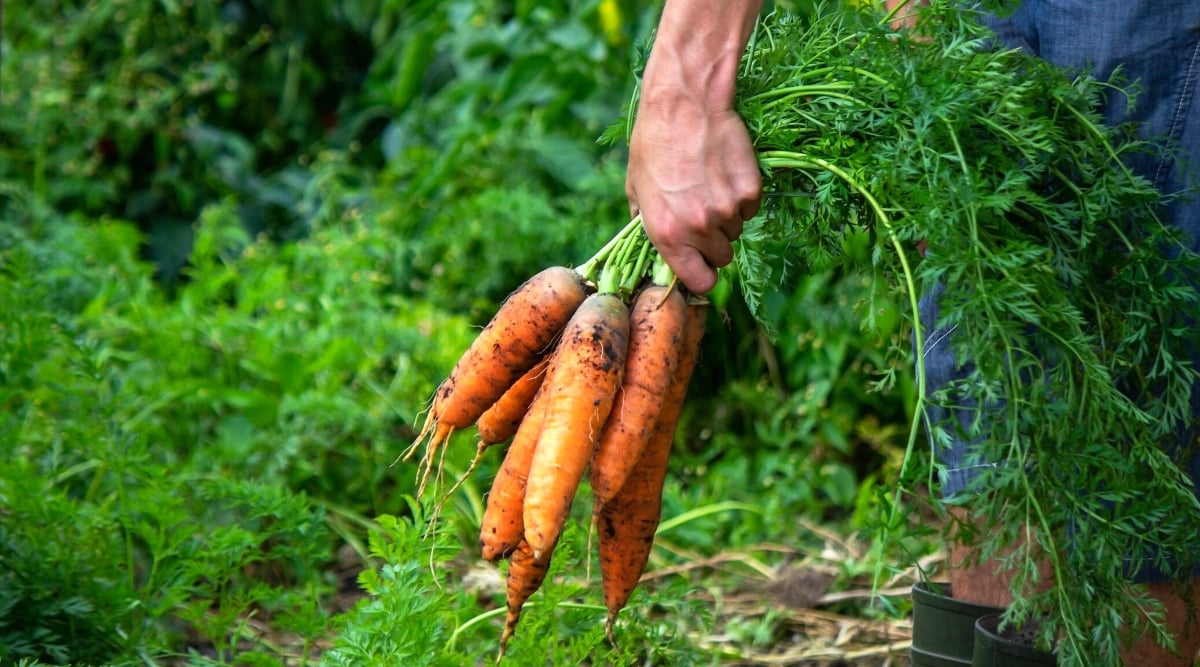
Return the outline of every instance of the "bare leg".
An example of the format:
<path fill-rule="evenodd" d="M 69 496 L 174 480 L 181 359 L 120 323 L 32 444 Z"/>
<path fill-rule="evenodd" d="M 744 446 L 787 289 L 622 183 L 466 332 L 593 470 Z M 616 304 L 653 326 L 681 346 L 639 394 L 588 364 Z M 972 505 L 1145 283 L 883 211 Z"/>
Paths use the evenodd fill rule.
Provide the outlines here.
<path fill-rule="evenodd" d="M 1171 582 L 1146 584 L 1149 594 L 1164 604 L 1169 629 L 1175 637 L 1180 657 L 1161 647 L 1149 637 L 1137 643 L 1123 654 L 1122 661 L 1126 666 L 1169 667 L 1193 667 L 1200 652 L 1200 577 L 1192 581 L 1190 602 L 1197 614 L 1189 618 L 1188 600 L 1181 597 Z M 1012 572 L 1000 571 L 999 563 L 995 561 L 976 563 L 969 561 L 974 551 L 954 542 L 950 552 L 950 583 L 953 597 L 964 601 L 1001 607 L 1011 604 L 1012 598 L 1010 590 Z M 958 518 L 967 516 L 955 509 Z M 1043 582 L 1049 582 L 1049 577 L 1043 577 Z"/>
<path fill-rule="evenodd" d="M 1175 638 L 1181 657 L 1175 655 L 1159 646 L 1151 639 L 1146 639 L 1134 645 L 1123 654 L 1124 665 L 1140 665 L 1170 667 L 1193 667 L 1200 652 L 1200 619 L 1194 616 L 1189 618 L 1188 601 L 1181 597 L 1174 584 L 1170 582 L 1147 584 L 1149 594 L 1164 604 L 1166 610 L 1168 627 Z M 1200 577 L 1192 580 L 1190 593 L 1193 611 L 1200 600 Z"/>

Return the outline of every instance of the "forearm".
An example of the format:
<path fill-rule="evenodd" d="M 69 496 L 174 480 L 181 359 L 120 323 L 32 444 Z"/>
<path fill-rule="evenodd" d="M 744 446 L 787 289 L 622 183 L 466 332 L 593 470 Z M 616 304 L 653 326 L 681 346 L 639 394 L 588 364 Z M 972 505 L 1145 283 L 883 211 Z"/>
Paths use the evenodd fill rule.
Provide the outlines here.
<path fill-rule="evenodd" d="M 917 8 L 922 5 L 926 4 L 927 0 L 884 0 L 885 9 L 889 12 L 894 12 L 893 25 L 897 27 L 904 26 L 911 27 L 915 21 Z"/>
<path fill-rule="evenodd" d="M 738 66 L 762 5 L 762 0 L 667 0 L 660 21 L 653 49 L 642 81 L 641 104 L 670 104 L 673 99 L 687 98 L 694 107 L 714 112 L 732 109 Z"/>

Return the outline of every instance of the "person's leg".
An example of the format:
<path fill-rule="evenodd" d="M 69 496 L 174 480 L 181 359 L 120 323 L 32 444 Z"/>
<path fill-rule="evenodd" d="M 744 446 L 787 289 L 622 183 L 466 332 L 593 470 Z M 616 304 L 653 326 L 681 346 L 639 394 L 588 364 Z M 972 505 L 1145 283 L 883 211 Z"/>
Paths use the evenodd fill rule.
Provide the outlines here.
<path fill-rule="evenodd" d="M 981 560 L 974 545 L 965 545 L 959 541 L 952 541 L 948 558 L 948 566 L 951 589 L 954 599 L 997 607 L 1006 607 L 1012 603 L 1013 599 L 1011 588 L 1013 577 L 1012 571 L 1003 568 L 998 558 Z M 952 508 L 951 513 L 955 523 L 969 521 L 968 513 L 959 508 Z M 1043 568 L 1042 582 L 1047 586 L 1050 582 L 1048 568 Z"/>
<path fill-rule="evenodd" d="M 1166 624 L 1170 633 L 1175 639 L 1178 655 L 1158 645 L 1151 636 L 1144 638 L 1122 653 L 1122 664 L 1132 667 L 1192 667 L 1200 656 L 1200 577 L 1193 579 L 1190 589 L 1182 592 L 1173 582 L 1157 582 L 1144 584 L 1150 596 L 1163 603 L 1166 613 Z M 950 584 L 953 597 L 963 601 L 999 607 L 1004 607 L 1012 603 L 1011 585 L 1012 573 L 1002 568 L 997 559 L 978 561 L 975 548 L 955 542 L 951 546 L 949 557 Z M 957 520 L 965 520 L 967 515 L 956 508 L 953 512 Z M 1042 581 L 1049 583 L 1048 568 L 1044 569 Z"/>

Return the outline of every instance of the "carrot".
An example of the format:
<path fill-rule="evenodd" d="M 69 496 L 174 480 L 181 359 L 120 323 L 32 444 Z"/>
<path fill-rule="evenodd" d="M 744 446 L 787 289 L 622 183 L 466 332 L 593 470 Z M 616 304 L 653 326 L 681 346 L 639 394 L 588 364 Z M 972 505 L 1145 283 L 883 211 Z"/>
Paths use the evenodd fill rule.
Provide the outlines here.
<path fill-rule="evenodd" d="M 587 298 L 571 318 L 555 351 L 544 386 L 549 392 L 542 430 L 531 461 L 523 513 L 526 538 L 538 560 L 550 552 L 561 533 L 580 482 L 588 466 L 622 380 L 627 352 L 630 321 L 628 306 L 615 294 L 593 294 Z"/>
<path fill-rule="evenodd" d="M 687 319 L 687 304 L 682 292 L 668 286 L 650 286 L 638 292 L 631 309 L 631 331 L 628 354 L 621 389 L 615 400 L 612 411 L 602 433 L 591 465 L 590 482 L 596 502 L 601 505 L 610 500 L 621 487 L 640 457 L 653 433 L 665 395 L 676 371 L 680 348 L 678 343 Z"/>
<path fill-rule="evenodd" d="M 523 507 L 530 464 L 541 432 L 546 410 L 548 391 L 544 388 L 535 395 L 526 417 L 522 420 L 491 486 L 481 524 L 480 539 L 481 556 L 491 562 L 495 562 L 509 555 L 523 539 L 524 528 Z"/>
<path fill-rule="evenodd" d="M 503 657 L 505 649 L 518 624 L 523 606 L 527 601 L 542 585 L 548 572 L 550 561 L 549 552 L 542 558 L 537 558 L 528 542 L 522 540 L 511 556 L 506 583 L 506 622 L 500 641 L 499 659 Z"/>
<path fill-rule="evenodd" d="M 445 493 L 433 515 L 439 514 L 441 504 L 448 500 L 477 467 L 487 449 L 512 437 L 525 416 L 535 395 L 542 383 L 549 360 L 549 355 L 543 357 L 519 379 L 489 408 L 481 415 L 476 424 L 480 438 L 477 444 L 477 450 L 466 470 Z"/>
<path fill-rule="evenodd" d="M 480 416 L 476 424 L 480 439 L 480 446 L 484 448 L 506 441 L 515 434 L 537 392 L 542 385 L 551 355 L 546 355 L 519 379 L 490 407 Z"/>
<path fill-rule="evenodd" d="M 556 266 L 542 270 L 513 291 L 458 361 L 446 380 L 436 390 L 429 413 L 416 440 L 402 458 L 409 459 L 423 440 L 429 438 L 423 459 L 418 495 L 422 493 L 438 452 L 455 430 L 470 426 L 519 378 L 536 363 L 586 296 L 589 289 L 580 274 L 569 268 Z"/>
<path fill-rule="evenodd" d="M 609 501 L 603 504 L 595 511 L 598 526 L 600 566 L 604 599 L 608 612 L 605 629 L 610 642 L 614 644 L 612 629 L 618 612 L 624 607 L 637 584 L 648 561 L 661 514 L 662 494 L 669 456 L 690 379 L 698 357 L 706 316 L 706 305 L 688 305 L 684 331 L 679 342 L 679 362 L 669 387 L 662 397 L 662 406 L 651 438 L 625 483 Z"/>

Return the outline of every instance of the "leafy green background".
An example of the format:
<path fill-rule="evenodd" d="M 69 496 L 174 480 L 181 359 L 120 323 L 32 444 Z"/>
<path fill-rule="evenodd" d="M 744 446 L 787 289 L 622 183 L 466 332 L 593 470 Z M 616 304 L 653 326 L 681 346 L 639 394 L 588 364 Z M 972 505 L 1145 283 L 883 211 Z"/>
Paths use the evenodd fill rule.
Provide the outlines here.
<path fill-rule="evenodd" d="M 298 6 L 277 1 L 95 0 L 6 4 L 0 75 L 0 663 L 97 665 L 484 664 L 494 653 L 502 621 L 502 574 L 478 559 L 475 533 L 496 458 L 489 458 L 453 497 L 432 537 L 425 534 L 429 505 L 413 500 L 415 467 L 395 459 L 410 443 L 427 397 L 507 292 L 544 265 L 582 262 L 626 221 L 623 148 L 596 141 L 621 113 L 634 85 L 632 71 L 660 6 L 627 1 L 323 0 Z M 618 628 L 619 652 L 607 644 L 584 507 L 556 557 L 552 580 L 531 602 L 508 654 L 513 663 L 709 664 L 745 659 L 800 640 L 805 631 L 784 608 L 747 611 L 722 601 L 739 592 L 766 590 L 786 566 L 822 572 L 833 588 L 867 587 L 880 564 L 899 577 L 936 547 L 914 527 L 885 551 L 862 546 L 897 468 L 913 402 L 907 375 L 887 394 L 871 390 L 892 346 L 907 345 L 908 335 L 873 294 L 868 277 L 817 270 L 765 302 L 776 336 L 766 336 L 728 282 L 720 286 L 667 484 L 664 528 L 650 568 L 662 572 L 637 591 Z M 866 618 L 903 616 L 906 600 L 878 608 L 858 599 L 827 604 L 828 610 Z M 464 432 L 446 457 L 447 475 L 462 472 L 474 450 Z M 882 327 L 867 334 L 860 325 L 859 307 L 883 308 Z"/>

